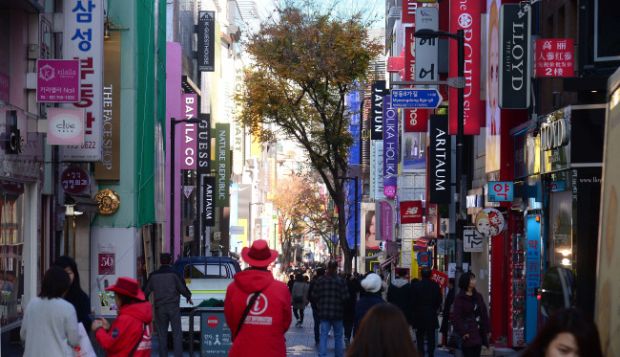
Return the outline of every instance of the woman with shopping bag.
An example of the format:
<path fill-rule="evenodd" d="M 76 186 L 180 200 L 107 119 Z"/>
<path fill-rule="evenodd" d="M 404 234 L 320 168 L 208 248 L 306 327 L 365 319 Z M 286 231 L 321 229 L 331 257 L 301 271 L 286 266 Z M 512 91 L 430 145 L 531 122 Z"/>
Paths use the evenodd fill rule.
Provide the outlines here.
<path fill-rule="evenodd" d="M 80 345 L 80 338 L 75 308 L 63 298 L 70 285 L 69 275 L 61 267 L 52 267 L 45 273 L 42 283 L 41 293 L 30 301 L 25 311 L 20 333 L 21 339 L 25 341 L 25 357 L 56 356 L 73 356 L 72 348 Z"/>

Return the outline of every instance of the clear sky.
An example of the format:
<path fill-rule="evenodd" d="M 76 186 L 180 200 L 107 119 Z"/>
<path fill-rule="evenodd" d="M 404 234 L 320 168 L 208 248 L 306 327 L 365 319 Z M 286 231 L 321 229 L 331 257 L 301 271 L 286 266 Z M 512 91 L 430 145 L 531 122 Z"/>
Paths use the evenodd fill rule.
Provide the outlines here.
<path fill-rule="evenodd" d="M 325 6 L 329 6 L 335 1 L 337 2 L 336 10 L 346 15 L 356 12 L 360 12 L 365 15 L 364 20 L 372 22 L 372 28 L 384 28 L 385 8 L 385 0 L 315 0 L 318 3 L 325 4 Z M 267 16 L 274 10 L 274 2 L 278 4 L 279 0 L 255 0 L 257 5 L 258 11 L 261 17 Z"/>

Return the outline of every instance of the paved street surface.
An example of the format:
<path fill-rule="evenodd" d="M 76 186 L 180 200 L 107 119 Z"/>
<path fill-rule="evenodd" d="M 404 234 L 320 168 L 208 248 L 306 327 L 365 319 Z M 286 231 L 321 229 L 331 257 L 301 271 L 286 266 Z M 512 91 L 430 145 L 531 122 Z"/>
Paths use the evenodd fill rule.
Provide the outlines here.
<path fill-rule="evenodd" d="M 296 321 L 294 317 L 291 326 L 286 334 L 287 356 L 310 357 L 314 357 L 318 356 L 318 346 L 315 348 L 314 339 L 314 333 L 313 326 L 312 311 L 309 306 L 305 311 L 305 316 L 303 325 L 300 327 L 295 327 Z M 435 357 L 450 357 L 454 356 L 445 351 L 436 348 Z M 329 351 L 328 355 L 334 356 L 334 340 L 331 336 L 328 343 Z"/>

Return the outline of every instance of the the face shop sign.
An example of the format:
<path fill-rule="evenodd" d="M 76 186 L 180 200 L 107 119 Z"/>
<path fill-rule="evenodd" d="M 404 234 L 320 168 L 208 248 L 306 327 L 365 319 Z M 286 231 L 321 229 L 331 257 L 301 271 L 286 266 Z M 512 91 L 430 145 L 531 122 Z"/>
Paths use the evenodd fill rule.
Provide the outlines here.
<path fill-rule="evenodd" d="M 555 120 L 542 124 L 540 132 L 541 138 L 541 146 L 543 151 L 547 151 L 559 148 L 568 144 L 570 139 L 569 123 L 568 123 L 566 118 L 560 118 Z"/>

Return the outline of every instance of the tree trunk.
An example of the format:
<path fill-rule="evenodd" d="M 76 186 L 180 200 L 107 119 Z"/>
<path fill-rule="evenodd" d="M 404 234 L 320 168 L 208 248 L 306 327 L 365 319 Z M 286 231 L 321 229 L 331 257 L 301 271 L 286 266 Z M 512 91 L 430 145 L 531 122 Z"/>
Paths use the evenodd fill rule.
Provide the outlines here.
<path fill-rule="evenodd" d="M 341 190 L 338 195 L 339 198 L 337 203 L 338 209 L 338 228 L 340 245 L 343 252 L 344 258 L 344 269 L 345 273 L 352 273 L 352 260 L 353 256 L 351 253 L 351 249 L 348 244 L 347 237 L 347 224 L 346 220 L 347 216 L 345 209 L 344 198 L 344 190 Z"/>

